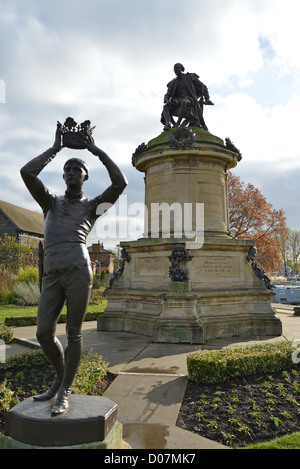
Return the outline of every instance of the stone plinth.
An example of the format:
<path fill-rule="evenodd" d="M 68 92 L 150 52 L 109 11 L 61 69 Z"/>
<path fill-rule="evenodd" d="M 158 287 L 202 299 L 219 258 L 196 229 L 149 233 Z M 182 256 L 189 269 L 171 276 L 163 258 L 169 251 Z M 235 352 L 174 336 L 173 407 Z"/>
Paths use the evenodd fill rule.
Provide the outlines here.
<path fill-rule="evenodd" d="M 147 218 L 145 222 L 145 235 L 152 238 L 157 235 L 155 231 L 156 223 L 152 218 L 154 204 L 167 204 L 170 208 L 175 203 L 179 203 L 184 210 L 184 204 L 191 204 L 192 214 L 191 229 L 196 231 L 197 223 L 195 218 L 197 215 L 196 204 L 201 203 L 205 205 L 205 222 L 204 226 L 205 234 L 217 236 L 224 235 L 228 236 L 229 229 L 227 191 L 227 171 L 237 165 L 237 155 L 227 149 L 221 139 L 201 129 L 193 129 L 195 137 L 195 143 L 185 148 L 177 148 L 170 145 L 169 141 L 172 131 L 164 132 L 158 137 L 150 141 L 146 151 L 134 158 L 134 164 L 137 170 L 145 173 L 145 204 L 147 208 Z M 171 227 L 170 234 L 176 234 L 176 224 L 172 223 L 175 216 L 171 212 Z M 164 238 L 163 227 L 159 226 L 159 235 Z"/>
<path fill-rule="evenodd" d="M 0 440 L 0 449 L 31 449 L 64 448 L 75 449 L 80 448 L 103 449 L 108 448 L 119 449 L 124 447 L 122 439 L 122 426 L 117 420 L 117 404 L 106 398 L 96 396 L 70 395 L 70 407 L 68 411 L 56 416 L 51 416 L 51 407 L 55 401 L 37 402 L 30 398 L 23 401 L 14 407 L 7 413 L 4 434 Z"/>
<path fill-rule="evenodd" d="M 133 162 L 137 170 L 145 173 L 145 195 L 146 213 L 144 238 L 135 241 L 120 243 L 130 256 L 130 262 L 125 264 L 124 273 L 107 293 L 108 304 L 104 314 L 98 320 L 98 330 L 127 331 L 149 336 L 158 342 L 172 342 L 203 343 L 211 339 L 236 336 L 251 337 L 280 335 L 282 331 L 280 320 L 275 317 L 271 305 L 273 295 L 262 280 L 256 277 L 247 258 L 248 251 L 253 244 L 252 240 L 237 240 L 229 234 L 227 187 L 227 171 L 237 165 L 240 156 L 225 147 L 222 140 L 201 129 L 194 129 L 195 141 L 184 148 L 180 141 L 177 148 L 170 144 L 171 130 L 150 141 L 144 151 L 134 157 Z M 199 245 L 199 238 L 187 238 L 186 233 L 178 238 L 178 226 L 184 226 L 171 210 L 168 215 L 169 233 L 164 232 L 166 211 L 159 220 L 153 220 L 153 205 L 163 204 L 170 207 L 176 202 L 184 218 L 184 204 L 192 204 L 192 231 L 197 231 L 197 203 L 204 203 L 204 235 Z M 170 257 L 174 244 L 182 243 L 193 257 L 187 266 L 189 281 L 184 285 L 180 282 L 171 282 L 169 277 Z"/>

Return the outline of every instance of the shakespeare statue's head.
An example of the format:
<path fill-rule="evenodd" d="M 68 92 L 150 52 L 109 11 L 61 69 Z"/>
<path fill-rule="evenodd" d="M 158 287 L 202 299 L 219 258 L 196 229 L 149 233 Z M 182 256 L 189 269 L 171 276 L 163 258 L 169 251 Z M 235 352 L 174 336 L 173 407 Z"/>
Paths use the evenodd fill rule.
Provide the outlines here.
<path fill-rule="evenodd" d="M 185 69 L 183 65 L 179 63 L 176 63 L 174 66 L 174 71 L 176 75 L 180 75 L 179 74 L 184 72 Z"/>

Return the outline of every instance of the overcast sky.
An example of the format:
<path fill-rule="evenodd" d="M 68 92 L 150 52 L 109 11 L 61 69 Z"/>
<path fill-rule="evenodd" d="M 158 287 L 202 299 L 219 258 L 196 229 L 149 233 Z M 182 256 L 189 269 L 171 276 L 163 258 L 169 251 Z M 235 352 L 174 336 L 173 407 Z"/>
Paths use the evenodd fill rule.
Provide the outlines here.
<path fill-rule="evenodd" d="M 63 122 L 70 115 L 79 123 L 89 118 L 96 127 L 94 134 L 95 142 L 119 164 L 129 182 L 126 192 L 128 203 L 144 201 L 144 176 L 131 166 L 131 157 L 137 146 L 159 135 L 163 130 L 160 120 L 166 85 L 174 76 L 173 65 L 180 61 L 189 72 L 196 72 L 208 87 L 215 106 L 205 108 L 205 119 L 211 133 L 224 139 L 228 136 L 243 154 L 242 160 L 234 171 L 244 181 L 254 184 L 274 207 L 285 211 L 288 227 L 300 229 L 299 204 L 300 164 L 299 123 L 300 95 L 300 27 L 300 0 L 191 0 L 184 2 L 177 0 L 0 0 L 0 165 L 0 199 L 34 210 L 39 210 L 20 178 L 19 169 L 26 162 L 52 146 L 57 121 Z M 88 161 L 91 173 L 85 187 L 85 196 L 92 197 L 102 192 L 109 183 L 106 171 L 95 157 L 86 151 L 76 151 L 76 155 Z M 63 163 L 75 152 L 65 148 L 41 174 L 42 181 L 56 194 L 62 194 L 65 189 L 62 174 Z M 91 240 L 96 240 L 94 231 Z"/>

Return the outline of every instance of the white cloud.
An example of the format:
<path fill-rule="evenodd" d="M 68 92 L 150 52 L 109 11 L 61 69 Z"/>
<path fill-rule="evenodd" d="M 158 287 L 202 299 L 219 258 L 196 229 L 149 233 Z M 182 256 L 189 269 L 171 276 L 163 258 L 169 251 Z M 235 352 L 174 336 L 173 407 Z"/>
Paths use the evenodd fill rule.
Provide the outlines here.
<path fill-rule="evenodd" d="M 283 73 L 295 70 L 300 71 L 300 61 L 298 48 L 300 37 L 299 23 L 300 9 L 300 5 L 298 0 L 288 0 L 284 2 L 278 1 L 266 0 L 264 9 L 259 17 L 260 27 L 268 38 L 273 48 L 276 55 L 274 60 Z"/>
<path fill-rule="evenodd" d="M 295 185 L 290 182 L 293 175 L 291 168 L 298 168 L 300 159 L 297 137 L 298 131 L 298 111 L 300 103 L 300 59 L 298 54 L 300 5 L 299 0 L 242 0 L 192 0 L 186 3 L 175 0 L 153 0 L 147 3 L 136 0 L 89 0 L 85 2 L 70 0 L 43 2 L 36 0 L 14 0 L 10 2 L 0 1 L 0 46 L 1 62 L 0 77 L 6 84 L 6 104 L 0 104 L 1 112 L 0 158 L 1 174 L 19 174 L 19 166 L 52 145 L 57 120 L 63 121 L 69 115 L 80 121 L 89 118 L 95 126 L 95 140 L 124 170 L 132 174 L 137 173 L 131 166 L 131 156 L 137 146 L 162 132 L 160 117 L 167 83 L 174 77 L 173 66 L 178 61 L 183 63 L 188 71 L 198 73 L 211 92 L 215 106 L 205 108 L 205 120 L 211 132 L 223 138 L 230 137 L 243 154 L 243 159 L 236 170 L 247 180 L 267 189 L 270 200 L 278 201 L 277 191 L 272 191 L 272 178 L 287 174 L 289 182 L 284 189 L 294 188 L 291 197 L 295 198 Z M 22 199 L 30 209 L 33 203 L 22 182 L 14 183 L 13 176 L 2 177 L 0 198 L 15 203 Z M 65 149 L 45 171 L 45 179 L 56 190 L 63 190 L 63 183 L 57 175 L 61 170 L 61 163 L 71 153 Z M 136 182 L 144 177 L 139 172 L 125 191 L 137 192 L 136 200 L 143 199 L 143 186 Z M 295 208 L 286 198 L 284 209 L 293 216 Z M 92 169 L 97 171 L 97 163 L 91 156 L 85 155 Z M 96 191 L 96 184 L 92 183 L 87 190 Z"/>
<path fill-rule="evenodd" d="M 299 148 L 297 140 L 298 128 L 298 115 L 300 103 L 300 99 L 296 99 L 292 100 L 285 105 L 281 104 L 276 105 L 270 108 L 263 107 L 252 98 L 244 93 L 230 94 L 226 97 L 214 96 L 216 105 L 210 113 L 209 118 L 212 122 L 211 124 L 206 120 L 212 133 L 215 133 L 223 138 L 229 136 L 241 150 L 245 157 L 253 161 L 262 159 L 267 162 L 273 162 L 281 166 L 281 169 L 288 168 L 290 164 L 295 164 L 295 159 L 299 154 Z"/>

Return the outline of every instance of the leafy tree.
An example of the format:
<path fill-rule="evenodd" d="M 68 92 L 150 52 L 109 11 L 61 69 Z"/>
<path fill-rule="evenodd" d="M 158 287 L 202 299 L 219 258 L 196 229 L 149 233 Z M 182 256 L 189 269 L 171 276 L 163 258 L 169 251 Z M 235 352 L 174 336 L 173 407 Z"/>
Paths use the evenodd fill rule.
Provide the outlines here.
<path fill-rule="evenodd" d="M 17 272 L 20 267 L 24 267 L 27 265 L 37 265 L 37 248 L 33 248 L 29 246 L 22 244 L 17 241 L 15 237 L 12 237 L 5 234 L 3 238 L 0 238 L 0 266 L 13 272 Z"/>
<path fill-rule="evenodd" d="M 229 222 L 230 228 L 235 228 L 237 238 L 246 238 L 254 240 L 258 251 L 257 260 L 267 272 L 271 273 L 279 268 L 283 246 L 287 235 L 286 219 L 283 210 L 275 210 L 270 202 L 269 204 L 258 188 L 249 183 L 247 185 L 229 171 L 228 177 L 229 217 Z"/>

